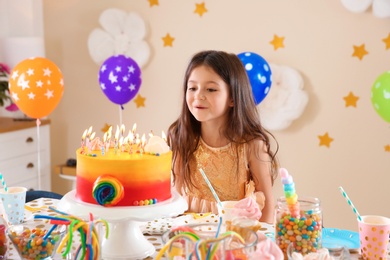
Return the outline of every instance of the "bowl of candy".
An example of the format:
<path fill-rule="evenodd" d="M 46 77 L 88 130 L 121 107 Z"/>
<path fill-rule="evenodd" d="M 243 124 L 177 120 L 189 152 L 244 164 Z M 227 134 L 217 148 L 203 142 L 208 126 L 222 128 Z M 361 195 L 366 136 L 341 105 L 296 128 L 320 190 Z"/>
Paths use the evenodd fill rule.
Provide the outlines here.
<path fill-rule="evenodd" d="M 7 233 L 8 236 L 12 242 L 15 249 L 18 253 L 21 259 L 32 260 L 51 259 L 56 254 L 56 250 L 62 239 L 66 233 L 66 225 L 61 225 L 55 226 L 51 229 L 39 228 L 32 228 L 31 226 L 19 225 L 13 225 L 8 228 Z"/>
<path fill-rule="evenodd" d="M 241 260 L 249 259 L 249 255 L 254 251 L 255 251 L 258 240 L 256 232 L 248 228 L 240 229 L 240 232 L 230 230 L 225 224 L 211 223 L 206 224 L 198 224 L 181 226 L 175 227 L 163 234 L 162 238 L 164 245 L 155 259 L 159 259 L 164 255 L 170 259 L 176 257 L 182 257 L 185 259 L 204 259 L 208 260 L 215 259 L 243 259 Z"/>

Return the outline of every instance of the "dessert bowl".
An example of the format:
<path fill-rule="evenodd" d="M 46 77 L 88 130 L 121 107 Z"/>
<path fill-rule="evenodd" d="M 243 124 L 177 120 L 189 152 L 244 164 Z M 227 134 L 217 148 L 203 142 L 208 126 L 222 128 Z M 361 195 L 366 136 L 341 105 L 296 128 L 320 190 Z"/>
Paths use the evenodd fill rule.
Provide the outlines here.
<path fill-rule="evenodd" d="M 66 233 L 66 225 L 60 225 L 56 226 L 52 229 L 38 228 L 32 228 L 31 225 L 26 225 L 23 224 L 19 225 L 13 225 L 7 228 L 7 234 L 13 244 L 15 249 L 18 253 L 21 259 L 31 260 L 50 259 L 56 254 L 56 250 L 62 239 Z"/>

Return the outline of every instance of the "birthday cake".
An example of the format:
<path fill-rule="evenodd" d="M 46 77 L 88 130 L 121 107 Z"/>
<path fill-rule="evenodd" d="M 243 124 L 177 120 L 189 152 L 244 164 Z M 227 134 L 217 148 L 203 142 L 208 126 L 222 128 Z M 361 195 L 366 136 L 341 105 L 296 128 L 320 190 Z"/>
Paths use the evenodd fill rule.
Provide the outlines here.
<path fill-rule="evenodd" d="M 76 198 L 87 203 L 97 204 L 108 207 L 117 206 L 142 206 L 154 204 L 164 201 L 171 198 L 171 173 L 172 153 L 163 137 L 155 136 L 150 136 L 148 141 L 143 134 L 142 140 L 131 131 L 127 137 L 123 136 L 123 130 L 119 131 L 115 134 L 115 141 L 111 140 L 111 129 L 104 134 L 103 140 L 94 137 L 94 133 L 84 132 L 82 139 L 82 147 L 76 150 L 77 161 L 76 176 Z"/>

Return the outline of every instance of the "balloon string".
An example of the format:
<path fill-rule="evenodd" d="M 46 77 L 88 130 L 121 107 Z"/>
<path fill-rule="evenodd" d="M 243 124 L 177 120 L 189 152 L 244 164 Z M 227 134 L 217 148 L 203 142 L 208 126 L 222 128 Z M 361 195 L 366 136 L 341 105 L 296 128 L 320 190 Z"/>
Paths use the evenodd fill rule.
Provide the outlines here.
<path fill-rule="evenodd" d="M 119 107 L 119 114 L 120 124 L 118 125 L 122 126 L 122 113 L 123 107 L 121 104 Z"/>
<path fill-rule="evenodd" d="M 40 151 L 41 153 L 40 144 L 40 126 L 41 122 L 38 118 L 36 121 L 37 129 L 37 146 L 38 152 L 37 156 L 38 162 L 37 161 L 38 167 L 38 189 L 41 190 L 41 173 L 40 156 Z"/>

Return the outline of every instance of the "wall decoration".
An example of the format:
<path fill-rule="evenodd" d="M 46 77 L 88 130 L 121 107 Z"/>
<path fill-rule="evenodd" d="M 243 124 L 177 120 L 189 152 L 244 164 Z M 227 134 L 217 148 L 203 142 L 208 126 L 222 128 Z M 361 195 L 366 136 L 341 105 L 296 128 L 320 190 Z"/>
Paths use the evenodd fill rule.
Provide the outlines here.
<path fill-rule="evenodd" d="M 382 39 L 383 42 L 385 43 L 386 47 L 385 46 L 386 50 L 390 49 L 390 32 L 387 37 Z"/>
<path fill-rule="evenodd" d="M 158 7 L 159 3 L 158 0 L 148 0 L 149 2 L 150 7 L 154 7 L 152 6 L 157 5 Z"/>
<path fill-rule="evenodd" d="M 374 0 L 341 0 L 341 2 L 345 8 L 349 11 L 356 13 L 361 13 L 366 11 L 371 5 L 373 1 Z"/>
<path fill-rule="evenodd" d="M 298 71 L 290 67 L 271 64 L 272 76 L 272 88 L 267 96 L 258 106 L 261 115 L 262 123 L 266 129 L 274 131 L 278 130 L 282 130 L 290 126 L 292 122 L 301 116 L 308 102 L 308 94 L 305 92 L 303 79 Z"/>
<path fill-rule="evenodd" d="M 371 101 L 374 108 L 378 115 L 384 120 L 390 123 L 390 70 L 383 73 L 378 77 L 377 78 L 372 87 L 371 92 Z"/>
<path fill-rule="evenodd" d="M 356 107 L 356 104 L 359 98 L 360 97 L 355 96 L 352 92 L 348 92 L 350 93 L 346 96 L 342 98 L 345 100 L 345 106 L 347 107 L 351 106 Z"/>
<path fill-rule="evenodd" d="M 169 35 L 171 34 L 167 33 L 166 36 L 162 37 L 162 39 L 164 43 L 164 45 L 162 46 L 167 47 L 167 46 L 172 47 L 173 45 L 173 41 L 176 39 L 173 37 Z"/>
<path fill-rule="evenodd" d="M 368 53 L 365 49 L 365 44 L 363 44 L 359 46 L 353 45 L 354 51 L 352 55 L 352 57 L 356 57 L 360 60 L 362 60 L 364 56 L 368 54 Z"/>
<path fill-rule="evenodd" d="M 342 5 L 349 11 L 356 13 L 362 13 L 368 10 L 371 5 L 372 9 L 373 15 L 379 18 L 386 18 L 390 17 L 390 0 L 341 0 Z"/>
<path fill-rule="evenodd" d="M 194 13 L 196 13 L 201 17 L 202 17 L 204 13 L 208 12 L 208 11 L 205 6 L 205 3 L 203 2 L 199 4 L 195 4 L 196 6 Z"/>
<path fill-rule="evenodd" d="M 145 107 L 145 102 L 146 98 L 143 97 L 139 94 L 134 101 L 136 104 L 136 106 L 137 108 L 141 107 Z"/>
<path fill-rule="evenodd" d="M 144 67 L 149 60 L 151 51 L 149 45 L 145 39 L 147 32 L 146 24 L 142 18 L 136 13 L 132 12 L 128 13 L 119 9 L 111 8 L 104 11 L 99 18 L 99 22 L 102 28 L 96 28 L 89 34 L 88 43 L 88 47 L 90 55 L 94 61 L 99 65 L 108 58 L 112 56 L 121 54 L 130 57 L 135 60 L 140 67 Z"/>
<path fill-rule="evenodd" d="M 99 84 L 101 89 L 110 101 L 121 106 L 121 107 L 135 97 L 139 90 L 142 82 L 141 77 L 141 70 L 137 63 L 131 58 L 124 55 L 115 55 L 107 59 L 102 65 L 99 71 Z"/>
<path fill-rule="evenodd" d="M 55 109 L 62 98 L 64 89 L 63 77 L 61 71 L 53 62 L 48 59 L 40 57 L 24 59 L 13 68 L 9 81 L 9 89 L 11 97 L 13 101 L 23 113 L 32 118 L 39 119 L 47 116 Z"/>
<path fill-rule="evenodd" d="M 282 48 L 286 47 L 284 45 L 284 41 L 285 37 L 280 37 L 275 34 L 273 39 L 270 43 L 272 46 L 273 44 L 274 50 L 277 50 L 278 48 Z"/>
<path fill-rule="evenodd" d="M 390 16 L 390 0 L 373 0 L 372 9 L 374 16 L 378 17 L 379 18 L 389 18 Z"/>
<path fill-rule="evenodd" d="M 384 147 L 385 151 L 386 152 L 390 152 L 390 145 L 387 145 Z"/>
<path fill-rule="evenodd" d="M 271 70 L 270 66 L 264 58 L 257 54 L 252 52 L 246 52 L 238 54 L 239 58 L 244 65 L 247 74 L 252 88 L 252 91 L 256 105 L 260 103 L 266 96 L 269 92 L 271 85 L 272 85 Z"/>
<path fill-rule="evenodd" d="M 329 148 L 332 141 L 334 141 L 334 139 L 329 136 L 328 132 L 327 132 L 323 135 L 318 135 L 318 137 L 320 140 L 319 146 L 325 146 Z"/>
<path fill-rule="evenodd" d="M 107 123 L 105 123 L 103 127 L 102 126 L 101 130 L 103 133 L 107 132 L 112 125 L 111 125 Z"/>

